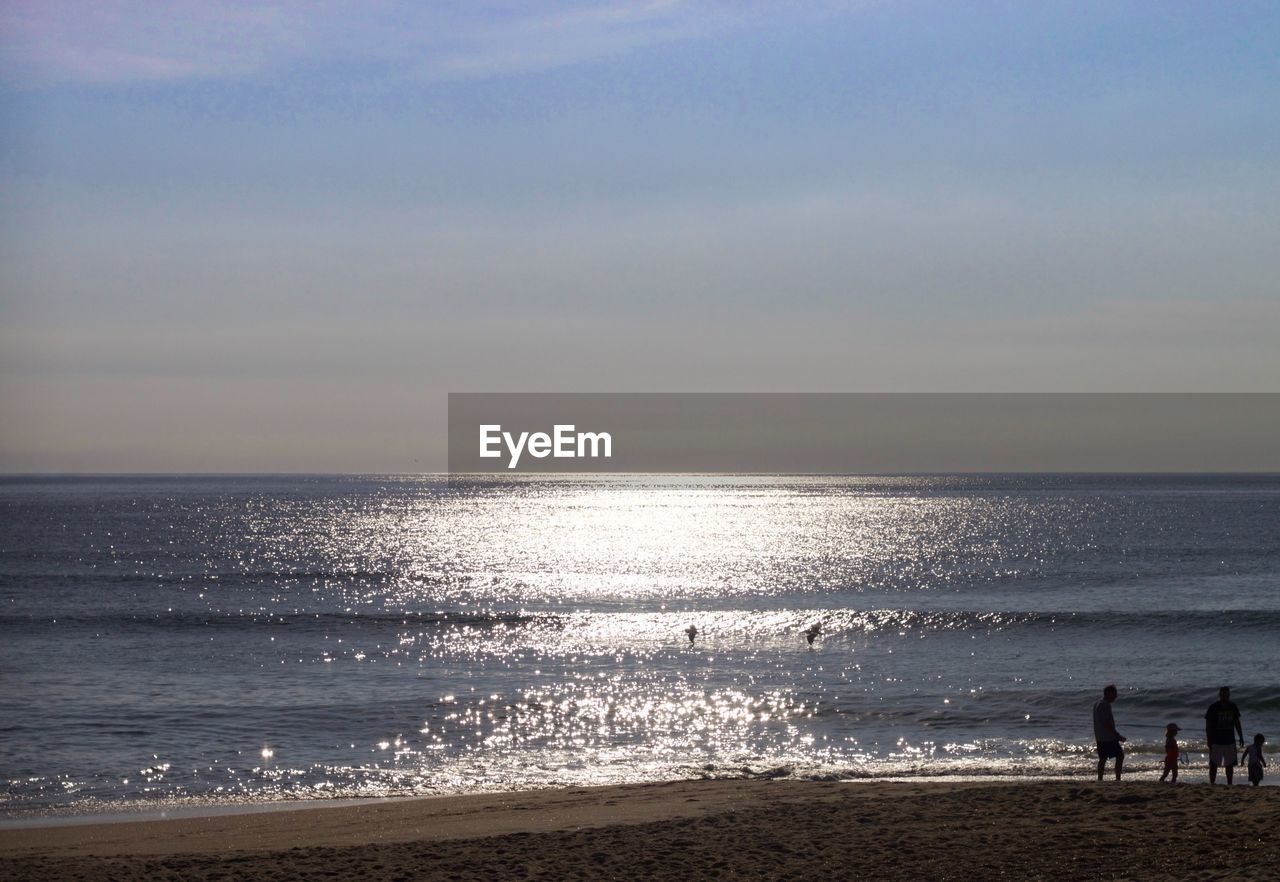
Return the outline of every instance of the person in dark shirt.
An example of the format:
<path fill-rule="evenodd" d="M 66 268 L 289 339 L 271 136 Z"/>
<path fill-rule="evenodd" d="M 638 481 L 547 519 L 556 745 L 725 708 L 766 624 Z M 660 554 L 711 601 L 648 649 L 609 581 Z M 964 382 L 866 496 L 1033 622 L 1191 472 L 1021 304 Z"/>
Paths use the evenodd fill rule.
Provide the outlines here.
<path fill-rule="evenodd" d="M 1218 767 L 1225 767 L 1226 778 L 1228 785 L 1232 784 L 1233 770 L 1238 760 L 1236 750 L 1237 742 L 1242 749 L 1244 745 L 1243 731 L 1239 709 L 1230 699 L 1230 687 L 1222 686 L 1219 691 L 1219 700 L 1210 706 L 1205 714 L 1206 726 L 1206 736 L 1210 754 L 1209 775 L 1211 784 L 1216 782 Z"/>
<path fill-rule="evenodd" d="M 1124 758 L 1124 751 L 1120 744 L 1127 739 L 1117 731 L 1111 706 L 1119 695 L 1115 685 L 1107 685 L 1104 689 L 1103 698 L 1093 706 L 1093 723 L 1098 756 L 1097 775 L 1098 780 L 1103 781 L 1107 759 L 1115 758 L 1115 778 L 1118 782 L 1121 778 Z"/>

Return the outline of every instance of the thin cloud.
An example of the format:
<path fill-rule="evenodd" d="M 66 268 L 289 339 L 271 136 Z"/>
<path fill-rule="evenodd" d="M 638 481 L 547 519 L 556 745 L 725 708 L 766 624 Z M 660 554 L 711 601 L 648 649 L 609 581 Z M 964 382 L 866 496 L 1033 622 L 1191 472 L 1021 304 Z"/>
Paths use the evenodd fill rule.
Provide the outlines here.
<path fill-rule="evenodd" d="M 52 3 L 35 0 L 13 0 L 0 11 L 0 50 L 5 78 L 26 85 L 45 85 L 61 82 L 107 84 L 244 75 L 297 56 L 304 49 L 308 32 L 308 8 L 323 16 L 333 10 L 334 4 L 209 2 L 177 2 L 161 5 L 134 0 Z"/>
<path fill-rule="evenodd" d="M 791 20 L 828 16 L 864 3 L 732 2 L 728 0 L 637 0 L 599 3 L 569 0 L 541 3 L 490 2 L 417 4 L 397 0 L 244 2 L 240 0 L 182 0 L 162 5 L 138 0 L 85 0 L 57 3 L 46 0 L 11 0 L 0 9 L 0 76 L 15 86 L 40 87 L 66 83 L 102 85 L 251 77 L 301 64 L 354 64 L 384 70 L 392 77 L 450 79 L 518 73 L 601 59 L 643 47 Z"/>

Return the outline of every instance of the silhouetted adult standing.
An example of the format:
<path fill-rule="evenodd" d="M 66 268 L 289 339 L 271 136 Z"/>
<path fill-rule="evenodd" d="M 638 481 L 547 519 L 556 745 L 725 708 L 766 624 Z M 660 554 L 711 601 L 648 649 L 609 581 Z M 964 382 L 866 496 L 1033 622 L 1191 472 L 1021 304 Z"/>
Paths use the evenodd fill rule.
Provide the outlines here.
<path fill-rule="evenodd" d="M 1236 746 L 1244 747 L 1243 731 L 1239 709 L 1230 699 L 1230 688 L 1224 685 L 1219 691 L 1219 700 L 1210 706 L 1205 714 L 1206 726 L 1206 736 L 1210 754 L 1209 775 L 1211 784 L 1216 782 L 1217 772 L 1220 766 L 1225 767 L 1227 784 L 1232 785 L 1233 770 L 1238 761 Z"/>
<path fill-rule="evenodd" d="M 1116 728 L 1111 705 L 1115 702 L 1118 695 L 1116 685 L 1107 685 L 1104 689 L 1103 698 L 1093 706 L 1093 723 L 1098 756 L 1097 776 L 1099 781 L 1103 780 L 1106 764 L 1109 758 L 1115 758 L 1115 777 L 1118 782 L 1121 778 L 1124 755 L 1121 743 L 1127 740 Z"/>

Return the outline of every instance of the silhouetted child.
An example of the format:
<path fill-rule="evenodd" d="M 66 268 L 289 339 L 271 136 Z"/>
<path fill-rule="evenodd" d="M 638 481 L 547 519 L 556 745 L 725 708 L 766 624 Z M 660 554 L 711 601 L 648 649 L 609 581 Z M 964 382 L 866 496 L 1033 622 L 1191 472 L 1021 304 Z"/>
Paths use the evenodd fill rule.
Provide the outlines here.
<path fill-rule="evenodd" d="M 1264 775 L 1263 769 L 1266 764 L 1263 755 L 1262 749 L 1265 739 L 1263 734 L 1259 733 L 1254 736 L 1253 743 L 1244 749 L 1244 757 L 1248 770 L 1248 777 L 1251 784 L 1255 786 L 1260 784 Z"/>
<path fill-rule="evenodd" d="M 1176 737 L 1181 728 L 1176 723 L 1168 723 L 1166 730 L 1164 766 L 1160 779 L 1162 783 L 1171 775 L 1171 783 L 1176 783 L 1178 776 L 1178 765 L 1180 753 Z"/>

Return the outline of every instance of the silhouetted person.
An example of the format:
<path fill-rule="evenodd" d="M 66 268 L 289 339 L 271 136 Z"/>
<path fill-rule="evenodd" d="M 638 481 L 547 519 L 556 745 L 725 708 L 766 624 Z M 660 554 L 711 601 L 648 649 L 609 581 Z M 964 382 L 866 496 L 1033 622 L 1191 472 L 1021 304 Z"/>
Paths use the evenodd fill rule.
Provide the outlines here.
<path fill-rule="evenodd" d="M 1264 776 L 1263 768 L 1266 764 L 1262 750 L 1265 739 L 1263 734 L 1259 733 L 1254 736 L 1253 742 L 1245 749 L 1244 757 L 1248 770 L 1248 779 L 1253 786 L 1259 786 Z"/>
<path fill-rule="evenodd" d="M 1177 741 L 1177 734 L 1181 728 L 1175 723 L 1170 722 L 1167 726 L 1166 731 L 1164 765 L 1159 781 L 1164 782 L 1168 776 L 1172 775 L 1171 783 L 1176 783 L 1178 776 L 1178 764 L 1180 757 L 1180 752 Z"/>
<path fill-rule="evenodd" d="M 816 638 L 819 634 L 821 630 L 821 623 L 815 623 L 809 627 L 805 633 L 808 645 L 812 646 Z"/>
<path fill-rule="evenodd" d="M 1236 741 L 1242 749 L 1245 745 L 1239 708 L 1230 700 L 1230 688 L 1224 685 L 1219 691 L 1219 700 L 1210 706 L 1205 714 L 1206 726 L 1206 739 L 1208 743 L 1210 756 L 1209 775 L 1211 784 L 1216 782 L 1217 771 L 1220 766 L 1225 767 L 1227 784 L 1232 785 L 1234 767 L 1237 763 Z"/>
<path fill-rule="evenodd" d="M 685 631 L 689 641 L 690 645 L 693 645 L 698 633 L 698 628 L 694 625 L 690 625 Z"/>
<path fill-rule="evenodd" d="M 1104 689 L 1103 698 L 1093 706 L 1093 723 L 1098 756 L 1097 777 L 1099 782 L 1103 780 L 1107 759 L 1115 758 L 1115 777 L 1118 782 L 1121 778 L 1124 753 L 1121 743 L 1128 739 L 1117 732 L 1111 706 L 1119 695 L 1115 685 L 1107 685 Z"/>

